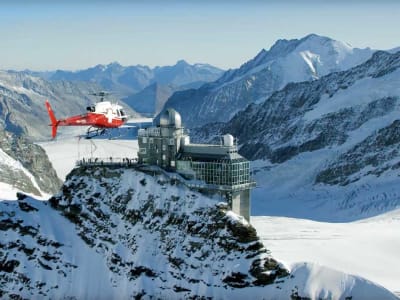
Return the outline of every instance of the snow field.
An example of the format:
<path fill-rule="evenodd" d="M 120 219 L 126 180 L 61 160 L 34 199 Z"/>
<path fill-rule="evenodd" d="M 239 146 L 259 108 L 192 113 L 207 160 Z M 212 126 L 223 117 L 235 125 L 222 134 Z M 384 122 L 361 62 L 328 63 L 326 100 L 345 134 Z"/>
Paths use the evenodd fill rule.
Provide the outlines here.
<path fill-rule="evenodd" d="M 399 258 L 400 248 L 400 209 L 389 213 L 361 221 L 345 223 L 331 223 L 292 218 L 259 216 L 251 218 L 251 222 L 266 247 L 270 250 L 275 258 L 281 261 L 291 269 L 300 261 L 305 261 L 326 266 L 350 274 L 361 276 L 381 285 L 392 291 L 400 291 L 400 262 Z"/>

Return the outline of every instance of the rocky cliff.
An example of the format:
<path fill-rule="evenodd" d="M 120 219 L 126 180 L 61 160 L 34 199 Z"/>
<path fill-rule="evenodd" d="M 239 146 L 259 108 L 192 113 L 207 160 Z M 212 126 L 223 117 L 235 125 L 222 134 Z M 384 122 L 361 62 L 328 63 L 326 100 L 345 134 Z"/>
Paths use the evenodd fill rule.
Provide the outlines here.
<path fill-rule="evenodd" d="M 22 136 L 17 136 L 0 128 L 0 178 L 0 182 L 4 183 L 12 187 L 18 191 L 31 194 L 38 196 L 45 196 L 42 194 L 52 194 L 58 191 L 62 183 L 58 178 L 56 173 L 44 150 L 39 146 L 32 143 Z"/>
<path fill-rule="evenodd" d="M 3 203 L 1 226 L 2 234 L 1 292 L 3 297 L 14 294 L 29 298 L 41 296 L 49 297 L 106 298 L 142 296 L 159 298 L 218 297 L 226 291 L 231 294 L 243 288 L 253 288 L 270 285 L 280 278 L 287 278 L 288 272 L 274 260 L 260 242 L 253 227 L 227 210 L 226 204 L 191 191 L 160 175 L 154 177 L 132 170 L 101 168 L 79 168 L 70 173 L 60 193 L 43 204 L 31 200 Z M 105 286 L 92 289 L 94 282 L 103 282 Z M 38 215 L 46 215 L 44 223 L 37 219 Z M 88 290 L 80 290 L 88 284 Z M 14 234 L 21 236 L 16 240 Z"/>

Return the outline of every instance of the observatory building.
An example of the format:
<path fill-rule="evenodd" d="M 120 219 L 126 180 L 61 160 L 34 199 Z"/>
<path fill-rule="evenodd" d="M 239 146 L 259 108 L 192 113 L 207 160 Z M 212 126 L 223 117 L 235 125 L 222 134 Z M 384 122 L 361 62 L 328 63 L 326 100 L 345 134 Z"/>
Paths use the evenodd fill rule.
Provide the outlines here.
<path fill-rule="evenodd" d="M 191 144 L 189 135 L 184 130 L 181 120 L 180 114 L 173 109 L 168 109 L 162 113 L 158 126 L 139 130 L 138 135 L 139 152 L 138 153 L 138 162 L 145 164 L 156 165 L 168 171 L 174 171 L 192 183 L 189 185 L 204 192 L 214 193 L 218 193 L 225 197 L 232 210 L 236 213 L 241 215 L 249 221 L 250 216 L 250 189 L 255 186 L 255 182 L 250 179 L 250 162 L 238 154 L 237 146 L 232 135 L 227 134 L 223 136 L 223 141 L 220 145 L 204 144 Z"/>

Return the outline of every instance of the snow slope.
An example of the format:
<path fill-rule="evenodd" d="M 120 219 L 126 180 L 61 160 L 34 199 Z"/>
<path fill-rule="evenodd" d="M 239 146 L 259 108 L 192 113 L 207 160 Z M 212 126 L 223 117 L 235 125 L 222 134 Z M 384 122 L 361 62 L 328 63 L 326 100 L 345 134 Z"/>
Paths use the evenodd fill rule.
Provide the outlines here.
<path fill-rule="evenodd" d="M 78 299 L 86 299 L 90 296 L 94 299 L 104 299 L 104 291 L 111 289 L 112 285 L 107 275 L 107 266 L 101 255 L 90 249 L 78 235 L 73 225 L 64 217 L 59 214 L 55 214 L 53 209 L 49 205 L 47 201 L 41 203 L 27 198 L 25 211 L 17 208 L 21 202 L 12 201 L 12 202 L 5 201 L 1 203 L 1 211 L 2 221 L 14 213 L 18 212 L 17 218 L 22 221 L 22 226 L 26 226 L 31 229 L 31 234 L 22 235 L 16 230 L 0 231 L 2 249 L 7 251 L 1 253 L 2 262 L 16 260 L 20 262 L 19 269 L 20 277 L 29 279 L 28 285 L 18 281 L 7 282 L 7 276 L 10 272 L 3 273 L 0 286 L 2 291 L 5 289 L 32 299 L 38 299 L 45 296 L 38 292 L 40 286 L 45 285 L 52 293 L 53 297 L 58 298 L 65 296 L 65 291 L 71 290 Z M 19 248 L 9 248 L 10 241 L 14 241 Z M 26 259 L 26 255 L 31 252 L 36 259 Z M 81 276 L 76 276 L 77 265 L 81 270 Z M 58 271 L 51 270 L 52 266 L 58 266 Z M 35 239 L 38 231 L 38 238 L 39 242 Z"/>
<path fill-rule="evenodd" d="M 292 270 L 298 261 L 305 261 L 322 265 L 347 273 L 362 276 L 383 286 L 392 291 L 400 291 L 400 260 L 398 259 L 400 251 L 400 236 L 399 232 L 400 220 L 400 209 L 377 217 L 355 222 L 341 223 L 318 222 L 309 220 L 283 217 L 252 217 L 251 222 L 256 229 L 260 237 L 272 252 L 276 258 L 282 261 Z"/>

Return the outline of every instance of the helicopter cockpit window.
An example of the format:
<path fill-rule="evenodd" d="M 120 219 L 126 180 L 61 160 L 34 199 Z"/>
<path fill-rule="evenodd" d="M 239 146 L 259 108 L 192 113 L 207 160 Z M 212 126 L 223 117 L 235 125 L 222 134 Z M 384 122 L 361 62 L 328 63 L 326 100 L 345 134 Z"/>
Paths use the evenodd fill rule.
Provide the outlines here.
<path fill-rule="evenodd" d="M 93 106 L 88 106 L 87 109 L 87 111 L 91 112 L 95 112 L 95 107 Z"/>
<path fill-rule="evenodd" d="M 125 116 L 125 114 L 123 110 L 121 108 L 120 113 L 120 115 L 123 116 Z"/>

